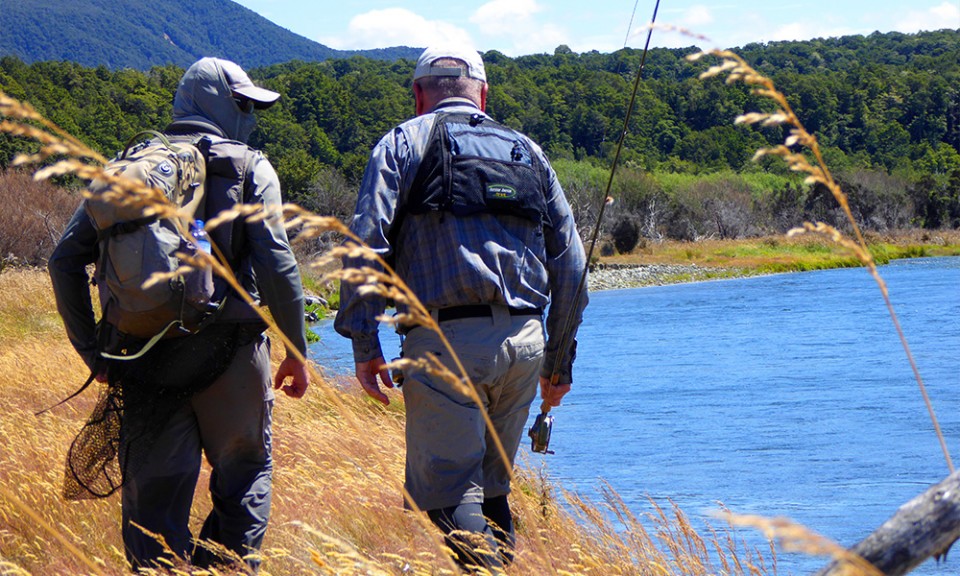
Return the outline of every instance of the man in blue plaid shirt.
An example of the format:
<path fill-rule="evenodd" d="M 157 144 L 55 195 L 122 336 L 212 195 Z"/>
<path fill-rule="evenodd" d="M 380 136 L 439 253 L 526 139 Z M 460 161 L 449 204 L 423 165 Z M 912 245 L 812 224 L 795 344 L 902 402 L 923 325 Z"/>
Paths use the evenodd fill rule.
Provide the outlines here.
<path fill-rule="evenodd" d="M 417 115 L 385 135 L 370 154 L 350 229 L 378 254 L 395 263 L 395 269 L 433 315 L 462 362 L 495 428 L 489 431 L 473 396 L 427 371 L 406 370 L 402 389 L 406 408 L 406 488 L 412 503 L 442 529 L 462 565 L 479 565 L 497 571 L 512 558 L 513 524 L 508 501 L 513 462 L 539 381 L 543 402 L 557 407 L 571 386 L 576 334 L 588 296 L 576 294 L 587 260 L 570 208 L 555 173 L 539 146 L 527 137 L 500 125 L 484 113 L 488 87 L 483 63 L 477 51 L 460 47 L 426 49 L 416 65 L 413 88 Z M 360 295 L 354 285 L 341 284 L 341 307 L 335 322 L 336 331 L 352 340 L 357 378 L 367 394 L 386 405 L 390 402 L 376 379 L 389 389 L 393 386 L 380 347 L 377 318 L 385 309 L 384 299 Z M 405 336 L 402 352 L 405 358 L 422 358 L 428 351 L 453 368 L 437 334 L 414 326 Z M 511 462 L 504 462 L 491 437 L 497 434 Z M 344 267 L 362 267 L 370 262 L 345 258 Z M 543 315 L 549 304 L 545 333 Z M 489 554 L 475 552 L 486 545 Z M 569 323 L 572 333 L 562 334 Z"/>

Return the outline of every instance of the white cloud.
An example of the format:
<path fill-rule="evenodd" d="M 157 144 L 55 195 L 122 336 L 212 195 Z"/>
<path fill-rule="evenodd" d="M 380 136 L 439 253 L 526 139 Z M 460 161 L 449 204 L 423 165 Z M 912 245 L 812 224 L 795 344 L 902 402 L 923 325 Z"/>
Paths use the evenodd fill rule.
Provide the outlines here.
<path fill-rule="evenodd" d="M 714 19 L 711 9 L 704 5 L 695 5 L 686 10 L 681 21 L 683 26 L 694 31 L 698 28 L 713 23 Z"/>
<path fill-rule="evenodd" d="M 343 35 L 318 39 L 322 43 L 336 49 L 365 49 L 390 47 L 404 45 L 414 47 L 423 47 L 433 44 L 473 44 L 470 34 L 466 31 L 446 22 L 429 20 L 409 10 L 398 8 L 391 8 L 382 10 L 374 10 L 353 17 Z"/>
<path fill-rule="evenodd" d="M 825 21 L 816 22 L 812 21 L 798 21 L 784 24 L 776 27 L 769 31 L 763 31 L 751 40 L 745 40 L 744 44 L 752 41 L 761 42 L 792 41 L 805 41 L 817 38 L 835 38 L 849 35 L 869 33 L 836 23 Z"/>
<path fill-rule="evenodd" d="M 706 6 L 700 3 L 686 8 L 680 8 L 663 10 L 660 14 L 651 36 L 651 45 L 656 47 L 675 48 L 687 47 L 693 45 L 712 46 L 711 42 L 705 41 L 702 36 L 709 35 L 712 25 L 716 20 L 714 13 L 718 10 L 723 11 L 732 7 L 723 5 Z M 642 48 L 650 31 L 649 22 L 645 20 L 641 23 L 639 14 L 635 19 L 635 25 L 628 38 L 628 46 L 636 48 Z"/>
<path fill-rule="evenodd" d="M 624 36 L 615 36 L 610 33 L 605 35 L 586 36 L 576 39 L 571 39 L 567 44 L 573 51 L 581 53 L 595 50 L 602 53 L 609 53 L 614 52 L 623 48 Z M 561 44 L 565 42 L 560 42 L 555 45 Z"/>
<path fill-rule="evenodd" d="M 470 17 L 469 21 L 479 27 L 482 32 L 489 34 L 494 34 L 505 31 L 511 33 L 524 29 L 532 22 L 532 16 L 543 9 L 534 0 L 493 0 L 479 7 Z"/>
<path fill-rule="evenodd" d="M 960 5 L 953 2 L 943 2 L 942 4 L 932 7 L 924 11 L 909 10 L 906 15 L 895 24 L 896 29 L 903 32 L 914 33 L 923 30 L 927 31 L 948 28 L 953 29 L 960 28 Z"/>
<path fill-rule="evenodd" d="M 509 56 L 537 53 L 548 53 L 552 54 L 557 47 L 563 44 L 569 45 L 570 41 L 569 37 L 564 29 L 558 26 L 550 24 L 546 24 L 515 37 L 513 44 L 513 49 Z"/>
<path fill-rule="evenodd" d="M 766 38 L 770 41 L 788 41 L 803 40 L 812 37 L 813 33 L 811 26 L 807 23 L 801 22 L 793 22 L 775 28 Z"/>
<path fill-rule="evenodd" d="M 480 34 L 491 40 L 497 40 L 491 44 L 504 47 L 499 49 L 508 55 L 514 56 L 533 53 L 552 52 L 558 45 L 569 43 L 569 37 L 564 28 L 549 22 L 544 23 L 536 16 L 544 10 L 535 0 L 493 0 L 479 7 L 469 18 L 469 22 L 476 26 Z"/>

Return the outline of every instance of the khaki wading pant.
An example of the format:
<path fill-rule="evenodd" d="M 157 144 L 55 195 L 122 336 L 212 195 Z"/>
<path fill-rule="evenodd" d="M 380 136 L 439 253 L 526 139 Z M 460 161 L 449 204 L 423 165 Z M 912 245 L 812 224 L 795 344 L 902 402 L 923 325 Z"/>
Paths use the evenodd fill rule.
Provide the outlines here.
<path fill-rule="evenodd" d="M 402 389 L 406 407 L 406 472 L 405 487 L 420 510 L 431 510 L 469 503 L 482 503 L 484 499 L 505 495 L 510 492 L 510 477 L 478 407 L 468 394 L 440 378 L 420 371 L 407 370 Z M 512 468 L 532 401 L 537 393 L 544 346 L 544 335 L 541 317 L 533 316 L 510 316 L 506 307 L 493 307 L 493 317 L 469 318 L 446 321 L 439 324 L 464 366 L 477 391 L 503 445 Z M 434 354 L 456 374 L 456 365 L 442 346 L 438 336 L 425 328 L 419 327 L 411 331 L 403 342 L 404 358 L 422 358 L 427 351 Z"/>
<path fill-rule="evenodd" d="M 271 384 L 270 343 L 262 334 L 252 342 L 239 348 L 229 368 L 209 387 L 196 395 L 172 417 L 153 447 L 147 460 L 122 489 L 122 533 L 128 560 L 135 566 L 150 566 L 164 551 L 157 541 L 137 528 L 134 523 L 163 537 L 172 551 L 180 557 L 190 560 L 194 545 L 188 523 L 203 452 L 212 466 L 210 485 L 213 507 L 202 528 L 199 539 L 217 542 L 241 557 L 260 548 L 270 512 L 272 468 L 271 447 L 271 420 L 274 395 Z M 220 560 L 198 546 L 192 560 L 195 565 L 205 566 Z M 255 570 L 259 561 L 252 559 L 246 562 Z"/>

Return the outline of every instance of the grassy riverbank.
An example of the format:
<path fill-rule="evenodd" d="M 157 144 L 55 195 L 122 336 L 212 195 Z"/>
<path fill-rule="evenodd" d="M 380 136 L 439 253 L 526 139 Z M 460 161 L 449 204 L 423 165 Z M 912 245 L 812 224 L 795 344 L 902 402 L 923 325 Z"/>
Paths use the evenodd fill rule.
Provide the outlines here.
<path fill-rule="evenodd" d="M 696 242 L 662 241 L 645 241 L 631 253 L 611 256 L 593 256 L 594 265 L 589 287 L 591 291 L 725 279 L 768 274 L 862 266 L 860 261 L 840 246 L 825 238 L 814 235 L 800 235 L 792 237 L 781 236 L 728 240 L 704 240 Z M 880 266 L 894 259 L 939 256 L 960 256 L 960 230 L 938 231 L 903 231 L 884 235 L 868 234 L 865 238 L 873 258 Z M 325 281 L 322 276 L 335 267 L 337 263 L 329 263 L 319 268 L 303 267 L 305 285 L 308 291 L 323 296 L 335 308 L 338 301 L 337 284 Z"/>
<path fill-rule="evenodd" d="M 275 410 L 274 438 L 275 460 L 273 514 L 264 545 L 263 575 L 327 574 L 331 575 L 454 574 L 436 532 L 421 515 L 404 511 L 401 496 L 403 473 L 403 409 L 398 394 L 388 409 L 369 401 L 352 381 L 330 381 L 319 375 L 301 402 L 279 395 Z M 0 273 L 0 367 L 5 377 L 0 383 L 0 401 L 5 407 L 0 429 L 4 450 L 0 460 L 0 574 L 125 574 L 126 570 L 119 531 L 119 496 L 94 501 L 66 502 L 61 495 L 64 458 L 69 445 L 97 400 L 96 385 L 65 405 L 37 418 L 33 413 L 63 399 L 82 383 L 88 372 L 66 341 L 45 271 L 33 269 L 6 269 Z M 633 575 L 775 574 L 770 551 L 746 550 L 738 537 L 726 534 L 722 519 L 714 522 L 718 532 L 699 536 L 679 511 L 662 501 L 663 513 L 633 517 L 612 493 L 605 502 L 584 502 L 549 480 L 550 457 L 519 463 L 513 500 L 518 530 L 518 559 L 509 572 L 513 576 L 554 574 Z M 211 504 L 206 489 L 210 469 L 204 467 L 190 524 L 196 533 Z M 213 574 L 172 565 L 164 574 Z M 244 573 L 233 568 L 217 574 Z"/>
<path fill-rule="evenodd" d="M 663 265 L 662 272 L 643 282 L 661 284 L 788 272 L 795 272 L 861 266 L 859 260 L 837 244 L 818 236 L 800 235 L 795 237 L 779 236 L 732 240 L 705 240 L 697 242 L 647 241 L 630 254 L 601 257 L 595 260 L 605 266 L 618 267 Z M 960 255 L 960 230 L 942 231 L 907 231 L 883 235 L 869 234 L 865 237 L 870 251 L 878 265 L 900 258 Z"/>
<path fill-rule="evenodd" d="M 367 400 L 352 380 L 330 381 L 318 375 L 306 399 L 296 402 L 280 395 L 275 412 L 275 494 L 273 515 L 265 544 L 262 574 L 454 574 L 435 531 L 421 516 L 403 511 L 400 487 L 403 479 L 403 412 L 399 395 L 387 410 Z M 66 340 L 44 270 L 10 268 L 0 272 L 0 367 L 6 376 L 0 385 L 0 400 L 7 408 L 0 424 L 0 437 L 6 448 L 0 463 L 0 574 L 123 574 L 125 570 L 119 531 L 119 497 L 96 501 L 65 502 L 60 493 L 65 452 L 95 402 L 97 393 L 93 388 L 66 405 L 38 418 L 33 413 L 70 394 L 84 379 L 87 371 Z M 662 514 L 634 518 L 612 493 L 605 502 L 584 502 L 549 480 L 549 458 L 520 463 L 513 500 L 516 508 L 520 553 L 510 575 L 573 574 L 776 574 L 770 552 L 745 549 L 736 536 L 728 536 L 720 519 L 717 534 L 697 535 L 682 513 L 664 501 Z M 648 244 L 629 255 L 600 258 L 608 266 L 643 266 L 658 270 L 657 283 L 858 265 L 856 261 L 826 240 L 813 236 L 796 238 L 774 237 L 754 240 Z M 872 252 L 879 263 L 902 257 L 960 255 L 960 232 L 870 238 Z M 192 523 L 196 531 L 210 506 L 206 488 L 209 469 L 203 471 Z M 164 573 L 209 574 L 181 566 Z"/>

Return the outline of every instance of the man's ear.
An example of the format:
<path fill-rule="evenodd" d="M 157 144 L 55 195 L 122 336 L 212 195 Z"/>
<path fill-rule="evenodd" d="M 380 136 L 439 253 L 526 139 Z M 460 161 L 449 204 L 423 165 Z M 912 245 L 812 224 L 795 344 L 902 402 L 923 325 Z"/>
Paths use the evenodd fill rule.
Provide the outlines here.
<path fill-rule="evenodd" d="M 488 83 L 483 83 L 480 94 L 480 99 L 479 106 L 480 110 L 485 112 L 485 108 L 487 99 L 488 91 Z"/>
<path fill-rule="evenodd" d="M 413 90 L 415 101 L 415 107 L 417 116 L 421 115 L 427 112 L 426 105 L 423 88 L 417 83 L 415 81 L 413 85 Z"/>

